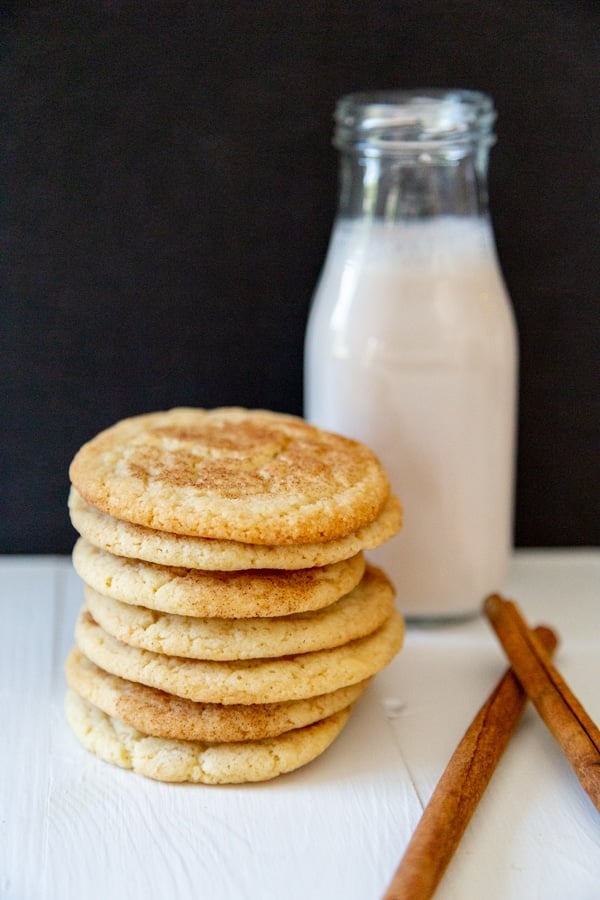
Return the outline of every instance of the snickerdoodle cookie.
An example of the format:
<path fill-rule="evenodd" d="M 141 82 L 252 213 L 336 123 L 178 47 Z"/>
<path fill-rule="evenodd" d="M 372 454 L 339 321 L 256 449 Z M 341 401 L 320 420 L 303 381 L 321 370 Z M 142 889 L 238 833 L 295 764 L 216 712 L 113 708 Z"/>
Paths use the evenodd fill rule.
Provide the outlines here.
<path fill-rule="evenodd" d="M 92 545 L 80 537 L 75 546 L 72 555 L 74 567 L 85 583 L 102 594 L 125 603 L 182 615 L 229 618 L 276 616 L 326 607 L 353 589 L 360 581 L 366 568 L 363 554 L 326 566 L 291 571 L 273 570 L 259 570 L 220 572 L 175 568 L 115 556 Z"/>
<path fill-rule="evenodd" d="M 350 707 L 313 724 L 264 740 L 215 744 L 173 740 L 145 735 L 116 718 L 109 716 L 69 689 L 65 703 L 68 720 L 75 734 L 86 749 L 106 761 L 156 780 L 168 782 L 187 782 L 207 784 L 229 784 L 264 781 L 303 766 L 325 751 L 339 734 L 349 718 Z"/>
<path fill-rule="evenodd" d="M 378 517 L 390 493 L 389 479 L 375 454 L 360 442 L 314 427 L 300 418 L 262 410 L 178 408 L 124 419 L 94 437 L 79 450 L 70 467 L 71 481 L 87 503 L 117 518 L 160 531 L 258 544 L 293 544 L 331 541 L 357 531 Z"/>
<path fill-rule="evenodd" d="M 89 587 L 85 589 L 86 605 L 96 622 L 108 633 L 127 644 L 167 655 L 198 659 L 227 660 L 278 657 L 334 647 L 371 633 L 382 624 L 392 612 L 394 597 L 392 586 L 379 569 L 368 567 L 363 579 L 350 593 L 323 609 L 269 618 L 259 617 L 234 619 L 172 615 L 125 603 L 103 596 Z"/>
<path fill-rule="evenodd" d="M 364 550 L 373 550 L 395 535 L 401 527 L 402 513 L 399 501 L 393 494 L 389 496 L 377 517 L 371 522 L 356 531 L 334 540 L 323 542 L 277 545 L 265 545 L 173 534 L 148 528 L 115 518 L 88 504 L 72 486 L 69 497 L 69 510 L 72 523 L 76 530 L 93 545 L 119 556 L 133 558 L 168 566 L 223 571 L 261 569 L 278 569 L 285 570 L 324 566 L 353 556 Z"/>
<path fill-rule="evenodd" d="M 385 667 L 402 646 L 404 634 L 403 620 L 396 611 L 373 633 L 338 647 L 277 658 L 228 661 L 199 660 L 168 656 L 130 646 L 114 638 L 102 629 L 84 606 L 76 625 L 75 638 L 79 650 L 98 666 L 113 674 L 198 702 L 233 704 L 268 703 L 302 699 L 333 691 L 366 679 Z"/>
<path fill-rule="evenodd" d="M 136 682 L 128 681 L 103 670 L 86 658 L 77 648 L 73 648 L 67 658 L 65 672 L 68 684 L 75 692 L 111 717 L 115 717 L 145 734 L 172 739 L 225 743 L 236 741 L 257 740 L 278 735 L 325 718 L 353 704 L 362 695 L 370 679 L 332 692 L 300 700 L 267 704 L 231 705 L 198 703 Z"/>

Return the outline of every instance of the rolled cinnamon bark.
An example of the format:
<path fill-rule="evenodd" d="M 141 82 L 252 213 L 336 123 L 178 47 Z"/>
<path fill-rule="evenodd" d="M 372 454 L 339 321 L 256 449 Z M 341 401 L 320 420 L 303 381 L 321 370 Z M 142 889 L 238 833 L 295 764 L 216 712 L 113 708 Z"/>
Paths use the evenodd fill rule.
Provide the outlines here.
<path fill-rule="evenodd" d="M 485 601 L 484 610 L 502 645 L 515 673 L 525 691 L 566 756 L 579 780 L 596 807 L 600 812 L 600 731 L 550 660 L 545 648 L 541 644 L 536 634 L 531 631 L 516 604 L 497 595 L 492 595 Z"/>
<path fill-rule="evenodd" d="M 526 702 L 527 696 L 510 668 L 500 681 L 469 727 L 452 756 L 426 807 L 397 870 L 385 894 L 384 900 L 426 900 L 432 896 L 445 871 L 475 809 L 517 724 Z M 558 642 L 556 636 L 549 628 L 541 627 L 535 630 L 539 640 L 550 655 Z"/>

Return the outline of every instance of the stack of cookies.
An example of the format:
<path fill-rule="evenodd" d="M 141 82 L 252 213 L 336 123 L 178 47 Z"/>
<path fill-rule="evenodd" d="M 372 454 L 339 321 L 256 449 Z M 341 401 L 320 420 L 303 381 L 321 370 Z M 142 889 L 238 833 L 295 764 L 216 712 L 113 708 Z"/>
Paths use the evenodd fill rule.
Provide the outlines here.
<path fill-rule="evenodd" d="M 402 513 L 379 461 L 369 449 L 354 441 L 318 429 L 293 416 L 234 408 L 208 410 L 182 408 L 125 419 L 84 444 L 71 463 L 70 519 L 80 535 L 73 552 L 74 567 L 85 583 L 85 600 L 76 626 L 75 645 L 66 662 L 68 720 L 83 745 L 100 758 L 158 780 L 210 783 L 236 783 L 266 780 L 304 765 L 324 751 L 339 734 L 370 679 L 391 661 L 403 643 L 403 621 L 394 606 L 393 588 L 383 572 L 367 564 L 362 552 L 380 545 L 399 530 Z"/>

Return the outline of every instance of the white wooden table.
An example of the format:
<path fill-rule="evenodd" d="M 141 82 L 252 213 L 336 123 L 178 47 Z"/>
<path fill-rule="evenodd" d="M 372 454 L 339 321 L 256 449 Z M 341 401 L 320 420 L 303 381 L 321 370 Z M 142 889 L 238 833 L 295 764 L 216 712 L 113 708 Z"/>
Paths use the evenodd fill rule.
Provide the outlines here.
<path fill-rule="evenodd" d="M 83 591 L 68 559 L 47 557 L 0 557 L 1 656 L 0 817 L 0 897 L 12 900 L 121 900 L 192 900 L 375 900 L 383 894 L 422 810 L 459 738 L 505 667 L 501 649 L 486 621 L 408 632 L 405 649 L 369 689 L 341 736 L 323 756 L 302 770 L 261 785 L 226 788 L 159 784 L 103 763 L 85 752 L 73 737 L 63 717 L 63 665 Z M 600 896 L 600 818 L 533 709 L 528 709 L 479 807 L 436 896 L 443 900 L 597 900 Z M 505 591 L 517 600 L 529 621 L 553 624 L 563 638 L 556 662 L 594 720 L 600 720 L 600 555 L 599 551 L 521 552 L 515 558 Z"/>

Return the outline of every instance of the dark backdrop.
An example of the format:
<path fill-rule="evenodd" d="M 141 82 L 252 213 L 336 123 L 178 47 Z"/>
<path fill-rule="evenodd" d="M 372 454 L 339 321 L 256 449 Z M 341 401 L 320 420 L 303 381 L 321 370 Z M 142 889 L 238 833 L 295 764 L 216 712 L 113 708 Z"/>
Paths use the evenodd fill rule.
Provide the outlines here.
<path fill-rule="evenodd" d="M 297 413 L 302 409 L 302 344 L 308 305 L 323 260 L 335 208 L 337 159 L 330 145 L 332 108 L 339 94 L 355 89 L 426 86 L 472 87 L 491 92 L 499 111 L 498 144 L 491 157 L 490 193 L 500 257 L 519 323 L 522 362 L 516 537 L 520 545 L 591 544 L 599 540 L 598 267 L 598 4 L 579 0 L 426 0 L 338 2 L 169 2 L 91 2 L 5 3 L 2 78 L 5 118 L 0 127 L 3 144 L 2 257 L 0 551 L 65 553 L 74 543 L 65 508 L 68 463 L 81 442 L 123 416 L 179 404 L 264 406 Z"/>

